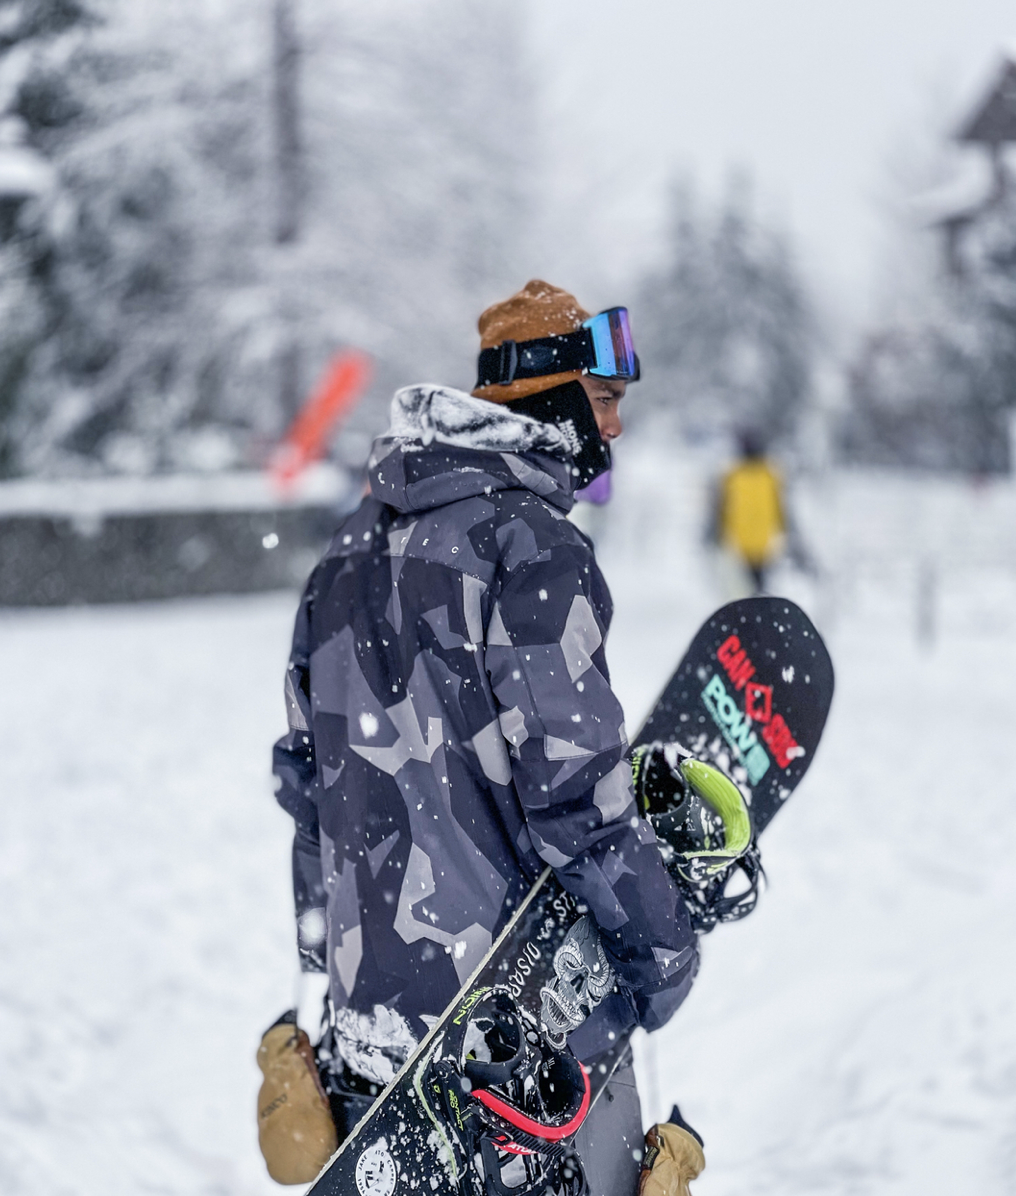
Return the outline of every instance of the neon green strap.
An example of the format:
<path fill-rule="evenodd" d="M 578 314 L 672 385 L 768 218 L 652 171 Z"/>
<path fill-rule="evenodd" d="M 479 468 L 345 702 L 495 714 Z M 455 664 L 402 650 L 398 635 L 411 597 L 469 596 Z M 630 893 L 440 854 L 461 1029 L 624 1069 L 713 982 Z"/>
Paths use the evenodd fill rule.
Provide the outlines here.
<path fill-rule="evenodd" d="M 750 845 L 752 834 L 750 815 L 742 794 L 735 784 L 720 770 L 698 759 L 683 759 L 679 766 L 682 775 L 700 797 L 707 802 L 723 819 L 726 835 L 726 846 L 719 850 L 708 850 L 685 854 L 687 858 L 717 858 L 720 862 L 709 868 L 710 873 L 721 871 L 731 860 L 739 858 Z"/>

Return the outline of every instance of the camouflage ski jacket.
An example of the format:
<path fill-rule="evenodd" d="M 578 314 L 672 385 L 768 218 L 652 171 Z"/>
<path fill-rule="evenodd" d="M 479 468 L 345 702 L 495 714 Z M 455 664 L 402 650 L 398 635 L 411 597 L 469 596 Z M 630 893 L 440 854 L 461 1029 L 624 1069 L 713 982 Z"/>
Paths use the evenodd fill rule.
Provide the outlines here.
<path fill-rule="evenodd" d="M 353 1071 L 385 1083 L 485 953 L 546 863 L 593 913 L 621 985 L 571 1038 L 579 1057 L 592 1058 L 608 1046 L 608 1035 L 639 1021 L 651 1029 L 665 1022 L 685 996 L 697 965 L 697 951 L 686 913 L 663 867 L 652 830 L 635 812 L 622 711 L 610 687 L 603 648 L 612 602 L 588 541 L 565 516 L 573 504 L 569 447 L 558 429 L 455 390 L 420 386 L 396 393 L 390 430 L 376 442 L 370 468 L 370 494 L 340 527 L 302 596 L 285 686 L 290 730 L 274 749 L 280 804 L 295 818 L 294 881 L 303 968 L 328 971 L 338 1046 Z"/>

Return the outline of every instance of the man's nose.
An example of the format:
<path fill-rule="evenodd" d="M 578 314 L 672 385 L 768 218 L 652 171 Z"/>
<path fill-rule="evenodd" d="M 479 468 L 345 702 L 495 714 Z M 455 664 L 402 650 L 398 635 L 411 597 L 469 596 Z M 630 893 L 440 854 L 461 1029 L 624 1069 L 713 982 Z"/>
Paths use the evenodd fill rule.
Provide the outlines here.
<path fill-rule="evenodd" d="M 611 412 L 603 422 L 600 428 L 601 438 L 604 442 L 608 443 L 622 434 L 623 428 L 619 415 L 616 410 Z"/>

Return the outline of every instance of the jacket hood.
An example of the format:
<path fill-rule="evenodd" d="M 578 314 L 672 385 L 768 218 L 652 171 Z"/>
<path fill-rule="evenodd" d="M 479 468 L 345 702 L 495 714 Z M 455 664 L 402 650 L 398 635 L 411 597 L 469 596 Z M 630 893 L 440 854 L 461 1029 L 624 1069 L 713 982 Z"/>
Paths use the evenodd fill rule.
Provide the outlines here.
<path fill-rule="evenodd" d="M 522 489 L 532 491 L 562 511 L 569 511 L 574 503 L 572 449 L 562 432 L 556 427 L 451 388 L 419 384 L 398 390 L 392 400 L 390 428 L 375 441 L 368 465 L 370 488 L 374 497 L 402 513 L 425 510 L 462 499 L 499 490 Z"/>

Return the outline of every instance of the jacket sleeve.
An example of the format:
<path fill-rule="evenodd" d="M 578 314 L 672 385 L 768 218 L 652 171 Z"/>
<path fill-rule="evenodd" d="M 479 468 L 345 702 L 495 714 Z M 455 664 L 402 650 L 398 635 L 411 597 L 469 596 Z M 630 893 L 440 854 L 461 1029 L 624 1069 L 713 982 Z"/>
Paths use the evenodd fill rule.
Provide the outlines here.
<path fill-rule="evenodd" d="M 292 855 L 293 883 L 299 956 L 302 971 L 327 972 L 325 936 L 326 929 L 325 910 L 326 900 L 321 867 L 317 796 L 317 771 L 313 737 L 309 690 L 309 597 L 305 593 L 297 617 L 292 651 L 285 679 L 285 698 L 289 730 L 275 745 L 273 753 L 273 771 L 277 779 L 277 801 L 296 822 Z"/>
<path fill-rule="evenodd" d="M 698 963 L 696 940 L 686 911 L 664 867 L 651 826 L 636 811 L 622 710 L 610 686 L 603 648 L 604 630 L 592 602 L 595 566 L 581 545 L 557 545 L 510 573 L 496 596 L 487 633 L 486 661 L 512 763 L 513 780 L 536 852 L 555 870 L 565 888 L 590 910 L 599 925 L 604 946 L 642 1025 L 655 1030 L 668 1019 L 686 994 Z"/>

